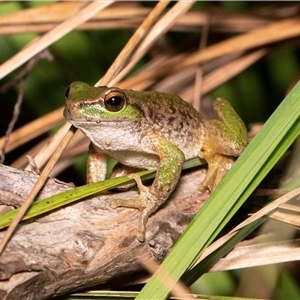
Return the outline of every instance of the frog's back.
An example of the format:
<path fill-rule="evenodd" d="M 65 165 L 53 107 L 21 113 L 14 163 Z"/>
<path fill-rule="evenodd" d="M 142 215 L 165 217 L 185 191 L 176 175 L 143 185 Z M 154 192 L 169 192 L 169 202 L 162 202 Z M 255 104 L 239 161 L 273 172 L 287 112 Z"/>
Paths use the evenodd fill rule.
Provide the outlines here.
<path fill-rule="evenodd" d="M 128 90 L 129 100 L 130 104 L 138 106 L 144 115 L 144 120 L 145 124 L 141 126 L 146 130 L 150 129 L 162 136 L 182 150 L 186 159 L 197 156 L 202 146 L 204 137 L 204 131 L 202 118 L 199 112 L 190 104 L 186 102 L 177 95 L 152 91 L 138 93 L 134 91 Z"/>

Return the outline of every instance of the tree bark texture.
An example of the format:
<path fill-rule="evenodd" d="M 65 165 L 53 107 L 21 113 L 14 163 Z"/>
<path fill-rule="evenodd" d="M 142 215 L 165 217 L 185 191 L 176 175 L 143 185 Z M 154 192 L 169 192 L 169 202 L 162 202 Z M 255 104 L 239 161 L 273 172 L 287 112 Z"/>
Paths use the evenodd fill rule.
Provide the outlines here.
<path fill-rule="evenodd" d="M 136 190 L 93 197 L 88 198 L 36 218 L 21 223 L 0 258 L 0 299 L 10 300 L 25 299 L 44 299 L 100 284 L 107 284 L 124 277 L 129 278 L 135 273 L 143 269 L 138 256 L 145 254 L 150 255 L 160 263 L 209 195 L 206 193 L 202 194 L 197 191 L 197 187 L 204 176 L 204 171 L 199 170 L 183 174 L 177 188 L 165 205 L 156 212 L 150 219 L 147 225 L 146 242 L 142 243 L 138 242 L 135 236 L 138 224 L 139 211 L 126 208 L 113 209 L 107 204 L 110 197 L 125 199 L 130 199 L 139 195 Z M 27 195 L 37 179 L 37 175 L 27 172 L 0 165 L 0 204 L 19 206 Z M 72 188 L 53 179 L 49 179 L 38 198 L 43 198 Z M 0 239 L 4 236 L 4 231 L 0 231 Z"/>

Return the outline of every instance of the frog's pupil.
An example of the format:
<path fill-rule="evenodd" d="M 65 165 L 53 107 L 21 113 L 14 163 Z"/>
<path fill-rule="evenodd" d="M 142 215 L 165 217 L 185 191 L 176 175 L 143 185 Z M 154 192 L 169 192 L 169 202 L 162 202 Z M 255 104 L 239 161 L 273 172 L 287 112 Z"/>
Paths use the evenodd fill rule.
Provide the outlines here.
<path fill-rule="evenodd" d="M 122 99 L 123 98 L 119 97 L 113 96 L 115 97 L 111 97 L 108 101 L 109 105 L 114 106 L 119 106 L 122 101 Z"/>
<path fill-rule="evenodd" d="M 125 104 L 125 100 L 124 97 L 116 95 L 112 95 L 111 97 L 107 98 L 106 102 L 105 100 L 105 105 L 107 109 L 113 112 L 115 112 L 119 111 L 123 108 Z"/>

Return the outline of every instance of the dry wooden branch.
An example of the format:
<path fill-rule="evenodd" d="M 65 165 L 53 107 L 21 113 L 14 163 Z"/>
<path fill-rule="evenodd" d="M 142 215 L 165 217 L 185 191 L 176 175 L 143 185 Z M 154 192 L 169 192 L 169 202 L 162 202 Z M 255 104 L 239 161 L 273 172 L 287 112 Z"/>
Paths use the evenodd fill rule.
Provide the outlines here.
<path fill-rule="evenodd" d="M 133 273 L 142 270 L 138 257 L 146 253 L 151 254 L 156 260 L 161 261 L 206 199 L 208 194 L 200 194 L 197 190 L 197 186 L 204 175 L 202 170 L 183 175 L 177 188 L 165 206 L 150 218 L 147 228 L 147 241 L 143 244 L 139 243 L 135 237 L 139 213 L 135 210 L 120 208 L 115 210 L 110 208 L 107 203 L 109 197 L 115 197 L 127 199 L 136 196 L 136 191 L 105 195 L 87 199 L 61 209 L 29 222 L 21 224 L 0 258 L 0 299 L 43 299 L 91 286 L 98 284 L 107 284 L 117 277 L 129 279 Z M 30 190 L 38 177 L 31 173 L 0 165 L 0 204 L 19 206 Z M 50 178 L 39 196 L 41 198 L 72 188 Z M 0 232 L 1 239 L 4 232 Z"/>

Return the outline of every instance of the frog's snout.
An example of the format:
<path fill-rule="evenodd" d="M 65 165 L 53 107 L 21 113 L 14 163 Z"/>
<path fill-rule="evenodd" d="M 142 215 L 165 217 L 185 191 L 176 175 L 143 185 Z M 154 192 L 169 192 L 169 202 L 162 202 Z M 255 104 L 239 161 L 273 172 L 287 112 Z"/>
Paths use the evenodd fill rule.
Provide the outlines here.
<path fill-rule="evenodd" d="M 65 106 L 63 113 L 64 118 L 69 121 L 71 118 L 71 114 L 67 106 Z"/>

